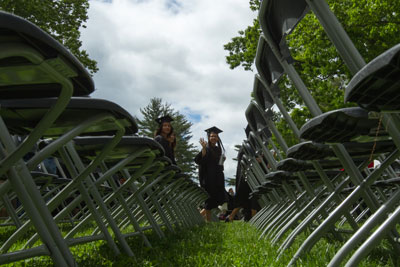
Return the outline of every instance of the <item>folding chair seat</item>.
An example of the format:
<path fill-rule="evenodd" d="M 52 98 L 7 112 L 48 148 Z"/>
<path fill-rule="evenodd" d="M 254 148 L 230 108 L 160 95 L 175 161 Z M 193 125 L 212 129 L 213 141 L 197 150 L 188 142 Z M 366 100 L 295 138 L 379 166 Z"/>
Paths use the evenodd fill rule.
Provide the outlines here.
<path fill-rule="evenodd" d="M 315 168 L 311 161 L 292 158 L 287 158 L 277 163 L 277 169 L 280 170 L 293 172 L 300 171 L 315 170 Z M 332 169 L 339 170 L 342 166 L 340 162 L 340 161 L 333 159 L 323 159 L 318 161 L 321 166 L 324 170 L 328 170 Z M 367 160 L 367 158 L 363 158 L 357 161 L 357 159 L 354 161 L 360 164 L 362 160 L 363 161 Z M 330 176 L 332 175 L 327 175 Z"/>
<path fill-rule="evenodd" d="M 399 132 L 398 114 L 395 114 L 399 111 L 398 96 L 396 92 L 399 80 L 396 75 L 398 67 L 398 56 L 399 46 L 398 44 L 380 55 L 366 65 L 356 73 L 346 88 L 345 95 L 345 101 L 357 102 L 360 106 L 369 110 L 382 112 L 381 118 L 382 122 L 392 138 L 398 149 L 400 145 L 398 136 Z M 375 214 L 373 214 L 369 221 L 361 227 L 357 234 L 344 245 L 338 252 L 332 260 L 330 264 L 337 264 L 342 261 L 358 244 L 363 243 L 360 247 L 353 255 L 348 262 L 346 266 L 359 263 L 364 256 L 380 243 L 383 238 L 388 238 L 391 242 L 393 237 L 397 240 L 395 229 L 394 217 L 390 213 L 398 204 L 398 200 L 399 190 L 394 186 L 395 191 L 390 194 L 388 199 Z M 380 225 L 380 227 L 374 232 L 371 230 Z M 393 246 L 395 250 L 399 250 L 395 243 Z M 386 183 L 386 181 L 378 181 L 378 183 Z M 370 236 L 364 243 L 364 241 L 369 234 Z M 371 181 L 372 185 L 377 182 Z"/>
<path fill-rule="evenodd" d="M 74 56 L 63 46 L 43 31 L 28 21 L 12 14 L 0 12 L 0 33 L 1 37 L 0 46 L 0 99 L 6 99 L 52 97 L 58 97 L 57 104 L 51 107 L 46 115 L 35 126 L 35 130 L 30 133 L 21 144 L 17 146 L 10 137 L 7 127 L 2 120 L 0 128 L 2 147 L 2 153 L 0 165 L 0 176 L 7 176 L 6 184 L 7 188 L 11 182 L 12 187 L 36 228 L 47 248 L 43 247 L 39 253 L 52 256 L 55 263 L 59 265 L 73 265 L 74 261 L 69 251 L 57 232 L 55 225 L 45 219 L 49 214 L 39 207 L 44 203 L 38 204 L 39 192 L 34 192 L 34 182 L 28 178 L 15 179 L 9 172 L 15 172 L 14 166 L 23 165 L 21 159 L 29 152 L 45 131 L 61 113 L 64 109 L 72 95 L 77 96 L 90 94 L 94 89 L 93 82 L 89 74 Z M 17 252 L 15 258 L 20 257 Z M 12 261 L 12 257 L 7 260 Z"/>
<path fill-rule="evenodd" d="M 15 15 L 0 11 L 1 46 L 0 63 L 1 72 L 0 95 L 1 99 L 23 99 L 49 97 L 57 97 L 57 104 L 52 107 L 32 134 L 12 153 L 9 152 L 7 158 L 2 159 L 1 173 L 3 173 L 19 159 L 30 150 L 41 136 L 43 131 L 60 115 L 68 102 L 71 96 L 79 96 L 88 95 L 94 91 L 94 86 L 93 81 L 87 71 L 82 65 L 68 50 L 46 33 L 28 21 Z"/>
<path fill-rule="evenodd" d="M 345 102 L 355 102 L 360 106 L 368 110 L 383 112 L 396 112 L 400 110 L 399 88 L 400 84 L 399 85 L 400 43 L 381 54 L 366 65 L 354 75 L 345 90 Z"/>
<path fill-rule="evenodd" d="M 332 149 L 328 145 L 317 143 L 310 141 L 305 141 L 307 142 L 302 142 L 292 146 L 288 148 L 287 152 L 287 156 L 291 158 L 299 159 L 304 160 L 316 160 L 323 159 L 329 157 L 334 157 L 334 153 Z"/>
<path fill-rule="evenodd" d="M 278 83 L 284 72 L 284 69 L 273 52 L 270 46 L 266 44 L 265 38 L 261 36 L 258 45 L 255 63 L 260 75 L 256 75 L 254 85 L 253 92 L 256 102 L 260 104 L 261 108 L 263 106 L 261 103 L 268 103 L 269 107 L 276 104 L 286 121 L 288 123 L 296 137 L 300 138 L 300 133 L 297 127 L 279 99 L 280 90 Z M 288 23 L 295 25 L 295 24 L 292 20 Z M 302 12 L 297 14 L 302 17 Z M 330 149 L 325 149 L 331 153 Z M 279 2 L 278 6 L 283 3 Z M 294 5 L 298 5 L 297 1 Z M 262 12 L 260 11 L 260 17 Z M 287 28 L 287 25 L 283 26 Z M 291 151 L 287 151 L 288 154 Z M 288 157 L 292 157 L 289 154 Z M 272 17 L 276 15 L 275 13 Z"/>
<path fill-rule="evenodd" d="M 170 224 L 174 225 L 178 228 L 188 226 L 191 222 L 186 213 L 186 206 L 182 206 L 180 199 L 183 197 L 186 186 L 185 180 L 187 180 L 187 176 L 181 173 L 181 169 L 174 165 L 169 165 L 164 171 L 172 171 L 174 174 L 163 180 L 153 185 L 151 189 L 156 198 L 157 202 L 162 203 L 162 206 L 167 212 Z"/>
<path fill-rule="evenodd" d="M 113 189 L 110 194 L 103 197 L 106 205 L 114 204 L 111 208 L 110 212 L 116 220 L 120 221 L 119 228 L 122 230 L 126 229 L 129 225 L 133 225 L 134 230 L 138 232 L 149 247 L 150 245 L 142 230 L 152 228 L 161 237 L 165 237 L 161 230 L 145 201 L 140 193 L 142 189 L 139 186 L 142 182 L 139 176 L 148 174 L 151 179 L 153 172 L 164 168 L 164 164 L 155 163 L 155 158 L 163 155 L 164 151 L 158 143 L 151 139 L 142 137 L 124 136 L 118 144 L 106 157 L 101 165 L 101 172 L 95 182 L 95 184 L 109 184 Z M 80 137 L 74 139 L 75 146 L 80 156 L 88 161 L 93 160 L 103 147 L 112 137 L 102 136 L 100 137 Z M 124 181 L 121 185 L 119 177 L 124 177 Z M 136 196 L 127 200 L 133 193 Z M 128 233 L 130 237 L 133 233 Z M 142 226 L 138 225 L 142 222 Z"/>
<path fill-rule="evenodd" d="M 3 186 L 1 193 L 1 197 L 5 208 L 9 216 L 2 224 L 5 225 L 13 225 L 19 228 L 25 222 L 29 219 L 21 206 L 17 197 L 11 186 Z M 46 201 L 55 191 L 54 186 L 55 183 L 60 183 L 58 176 L 42 172 L 36 171 L 32 171 L 31 175 L 36 186 L 40 191 L 40 193 Z"/>
<path fill-rule="evenodd" d="M 182 185 L 182 189 L 179 190 L 176 199 L 178 202 L 179 206 L 181 206 L 185 213 L 185 215 L 189 222 L 189 225 L 192 226 L 204 223 L 204 219 L 199 213 L 197 208 L 207 199 L 207 193 L 202 189 L 195 183 L 186 175 L 178 175 L 178 178 L 181 179 Z"/>
<path fill-rule="evenodd" d="M 272 79 L 269 77 L 280 77 L 283 68 L 289 75 L 294 82 L 296 86 L 304 90 L 299 92 L 300 93 L 307 103 L 308 103 L 312 113 L 316 115 L 320 114 L 321 112 L 312 98 L 307 97 L 307 93 L 302 92 L 306 89 L 300 78 L 292 66 L 288 65 L 289 59 L 284 57 L 278 53 L 283 51 L 278 51 L 277 46 L 270 47 L 266 45 L 266 41 L 262 35 L 260 38 L 259 45 L 257 51 L 256 61 L 256 65 L 261 77 L 267 77 L 264 86 L 269 92 L 271 96 L 273 96 L 272 89 L 273 87 L 275 91 L 278 89 L 277 83 L 277 79 Z M 294 133 L 300 137 L 295 125 L 292 120 L 287 120 L 294 130 Z M 339 152 L 337 148 L 335 153 L 344 154 L 342 148 L 339 148 Z M 284 111 L 281 111 L 286 119 L 290 116 Z M 264 32 L 265 35 L 271 39 L 271 35 L 270 32 L 266 33 Z M 280 58 L 284 58 L 278 61 L 275 54 L 279 54 Z M 351 168 L 352 170 L 356 169 L 355 166 L 347 166 L 347 169 Z M 276 62 L 281 63 L 281 68 L 277 66 Z M 361 175 L 352 173 L 352 176 L 359 176 Z M 347 156 L 345 155 L 341 155 L 342 158 Z M 353 178 L 353 180 L 357 182 L 357 179 Z M 262 79 L 260 83 L 258 84 L 263 84 Z M 261 15 L 260 16 L 260 21 L 262 20 Z M 275 62 L 275 64 L 269 63 L 271 62 Z M 262 11 L 260 9 L 260 15 Z"/>
<path fill-rule="evenodd" d="M 89 178 L 103 159 L 118 143 L 124 133 L 135 133 L 137 129 L 136 123 L 130 115 L 119 106 L 109 101 L 93 99 L 87 98 L 75 98 L 70 101 L 67 108 L 51 127 L 44 131 L 44 137 L 50 137 L 56 140 L 40 151 L 26 163 L 27 170 L 33 169 L 44 159 L 51 156 L 57 149 L 71 176 L 72 181 L 66 185 L 51 199 L 41 208 L 53 212 L 64 200 L 77 192 L 83 196 L 86 207 L 94 217 L 102 230 L 103 237 L 116 254 L 120 253 L 107 229 L 101 217 L 104 216 L 128 255 L 133 255 L 106 208 L 97 189 L 92 187 L 89 193 L 84 184 L 90 185 L 92 182 Z M 35 124 L 57 100 L 53 98 L 48 99 L 14 100 L 0 100 L 4 111 L 3 118 L 10 126 L 9 130 L 21 134 L 30 132 Z M 84 167 L 71 142 L 76 135 L 95 134 L 101 135 L 108 134 L 115 134 L 109 143 L 104 144 L 104 148 L 88 166 Z M 8 251 L 11 245 L 23 235 L 31 224 L 27 223 L 17 231 L 2 246 L 2 251 Z M 26 250 L 21 252 L 20 257 L 34 256 Z M 29 171 L 21 173 L 18 177 L 30 177 Z M 27 244 L 29 248 L 37 236 L 33 236 Z M 15 114 L 18 114 L 17 120 L 18 124 L 14 123 Z M 48 216 L 46 221 L 54 221 L 52 217 Z M 1 255 L 0 259 L 6 260 L 5 255 Z M 95 200 L 90 199 L 89 194 L 93 196 Z M 55 233 L 60 230 L 54 229 Z M 97 211 L 96 206 L 101 212 Z"/>
<path fill-rule="evenodd" d="M 369 119 L 367 111 L 359 108 L 347 108 L 328 112 L 314 118 L 307 122 L 300 130 L 300 134 L 302 138 L 311 140 L 317 142 L 336 142 L 340 143 L 354 139 L 363 135 L 368 135 L 372 136 L 376 139 L 378 135 L 376 127 L 378 121 Z M 361 145 L 360 150 L 365 149 L 365 145 L 361 143 L 351 142 L 345 147 L 350 155 L 352 156 L 351 149 L 357 150 L 357 145 Z M 386 144 L 388 143 L 393 146 L 386 147 L 387 151 L 384 152 L 392 152 L 394 148 L 392 140 L 387 140 Z M 369 159 L 375 152 L 374 150 L 377 145 L 377 140 L 370 147 L 371 150 Z M 384 130 L 379 132 L 380 139 L 386 134 Z M 384 143 L 378 142 L 380 143 L 379 148 L 384 147 Z"/>
<path fill-rule="evenodd" d="M 387 135 L 384 129 L 377 129 L 379 122 L 377 118 L 368 118 L 368 111 L 357 107 L 352 108 L 346 108 L 330 111 L 316 117 L 306 122 L 300 129 L 300 137 L 307 140 L 311 140 L 315 142 L 324 143 L 342 143 L 353 140 L 361 135 L 370 136 L 371 138 L 376 138 L 376 136 L 382 136 Z"/>
<path fill-rule="evenodd" d="M 278 162 L 277 165 L 277 169 L 283 171 L 287 171 L 292 172 L 309 170 L 313 168 L 312 164 L 306 161 L 294 159 L 292 158 L 287 158 L 283 160 Z"/>
<path fill-rule="evenodd" d="M 272 216 L 272 214 L 276 213 L 280 206 L 284 201 L 278 196 L 279 194 L 275 191 L 278 190 L 279 191 L 282 186 L 280 183 L 275 186 L 272 182 L 265 179 L 265 173 L 260 174 L 260 168 L 259 164 L 255 159 L 255 155 L 250 155 L 251 151 L 255 151 L 250 147 L 255 146 L 255 134 L 249 130 L 247 136 L 248 134 L 248 141 L 244 141 L 242 145 L 242 149 L 244 153 L 240 162 L 242 171 L 243 178 L 247 181 L 251 191 L 250 195 L 257 195 L 256 198 L 262 209 L 251 219 L 251 223 L 261 230 L 266 222 L 267 218 Z M 252 167 L 253 163 L 256 167 L 257 171 L 255 172 Z M 274 196 L 270 196 L 271 193 Z M 266 155 L 262 155 L 263 157 Z"/>
<path fill-rule="evenodd" d="M 246 111 L 246 115 L 248 119 L 249 123 L 250 126 L 255 125 L 257 125 L 252 127 L 257 127 L 258 124 L 263 124 L 263 119 L 260 111 L 257 112 L 257 107 L 255 103 L 251 103 L 249 107 Z M 304 173 L 302 176 L 301 173 L 299 177 L 302 183 L 307 189 L 308 194 L 313 197 L 314 196 L 314 192 L 311 188 L 309 183 L 310 182 L 305 179 Z M 281 147 L 287 148 L 287 147 L 284 141 L 280 136 L 276 129 L 272 128 L 275 135 L 280 143 Z M 280 222 L 286 218 L 286 219 L 290 217 L 291 216 L 286 214 L 288 214 L 286 210 L 283 210 L 285 211 L 280 213 L 281 219 L 280 217 Z M 274 164 L 273 161 L 274 161 L 273 157 L 270 157 L 269 162 L 269 163 Z M 270 227 L 266 228 L 264 228 L 268 231 L 273 227 L 270 223 Z M 296 180 L 294 184 L 298 188 L 299 188 L 299 184 L 295 184 L 298 182 Z M 290 208 L 294 208 L 294 202 L 293 205 L 290 205 Z M 295 199 L 292 194 L 292 200 L 295 201 Z M 301 207 L 301 205 L 297 205 L 297 209 Z M 274 127 L 270 122 L 269 126 Z M 302 198 L 306 195 L 302 194 Z M 305 203 L 304 199 L 302 202 Z M 306 199 L 307 201 L 307 196 Z M 265 234 L 265 229 L 264 232 Z"/>
<path fill-rule="evenodd" d="M 171 161 L 167 157 L 163 157 L 163 160 L 167 161 L 169 165 L 166 166 L 162 172 L 171 174 L 164 179 L 159 180 L 150 187 L 148 188 L 146 192 L 148 196 L 147 201 L 151 196 L 154 203 L 159 203 L 161 208 L 165 211 L 165 217 L 164 221 L 168 226 L 169 230 L 173 232 L 176 231 L 171 227 L 174 226 L 177 228 L 187 226 L 188 220 L 185 216 L 180 207 L 176 198 L 176 194 L 175 190 L 179 190 L 177 188 L 182 185 L 180 175 L 181 169 L 175 165 L 171 165 Z"/>
<path fill-rule="evenodd" d="M 352 157 L 357 166 L 364 164 L 362 168 L 366 167 L 371 156 L 375 157 L 376 154 L 387 153 L 395 153 L 392 140 L 385 140 L 374 143 L 370 142 L 365 143 L 349 142 L 343 144 Z M 310 159 L 320 159 L 320 161 L 325 158 L 332 158 L 332 153 L 327 150 L 328 146 L 311 142 L 304 142 L 288 149 L 288 155 L 301 159 L 305 158 Z M 355 187 L 346 189 L 347 187 L 342 184 L 339 184 L 338 192 L 346 193 L 342 197 L 346 197 L 350 194 L 352 194 Z M 363 184 L 356 192 L 356 194 L 352 198 L 354 202 L 360 198 L 360 194 L 367 184 Z M 343 205 L 345 202 L 340 206 L 342 207 L 341 212 L 343 212 L 350 209 L 352 205 Z M 397 157 L 393 155 L 387 159 L 390 160 L 384 165 L 386 165 L 392 161 Z M 382 173 L 375 175 L 375 180 L 382 176 Z M 375 151 L 371 154 L 371 150 L 375 144 Z"/>
<path fill-rule="evenodd" d="M 305 0 L 294 1 L 290 0 L 277 1 L 273 0 L 262 1 L 259 11 L 260 26 L 264 34 L 270 34 L 272 39 L 278 46 L 284 58 L 290 59 L 291 57 L 286 41 L 285 37 L 290 34 L 301 20 L 307 13 L 310 10 Z M 269 19 L 264 19 L 267 17 Z"/>
<path fill-rule="evenodd" d="M 334 151 L 327 145 L 310 141 L 305 141 L 288 148 L 287 154 L 289 158 L 290 157 L 301 160 L 321 160 L 335 157 Z M 346 149 L 352 157 L 357 162 L 359 156 L 362 160 L 372 155 L 370 154 L 381 154 L 386 153 L 394 151 L 394 145 L 393 141 L 389 140 L 381 140 L 383 141 L 371 142 L 347 142 L 343 143 Z"/>
<path fill-rule="evenodd" d="M 204 221 L 196 210 L 199 204 L 198 200 L 195 206 L 187 204 L 191 202 L 193 187 L 193 182 L 185 175 L 179 175 L 173 179 L 166 189 L 170 191 L 167 194 L 165 190 L 159 195 L 163 195 L 161 199 L 166 198 L 168 199 L 172 206 L 176 215 L 175 217 L 180 218 L 182 228 L 183 227 L 191 227 L 196 224 L 205 222 Z M 201 201 L 204 201 L 204 192 L 202 195 Z"/>
<path fill-rule="evenodd" d="M 247 108 L 246 114 L 248 118 L 252 119 L 250 116 L 252 115 L 250 113 L 252 109 L 253 111 L 253 116 L 257 116 L 256 113 L 260 114 L 262 113 L 255 103 L 251 103 L 251 104 L 248 109 Z M 273 133 L 274 133 L 277 138 L 278 142 L 280 141 L 280 146 L 287 149 L 287 148 L 286 144 L 282 138 L 279 133 L 273 125 L 270 121 L 268 125 L 271 127 Z M 262 115 L 258 115 L 258 118 L 254 117 L 256 119 L 258 119 L 258 121 L 262 120 Z M 281 163 L 284 164 L 284 163 L 285 162 Z M 270 114 L 269 116 L 271 116 Z"/>
<path fill-rule="evenodd" d="M 260 165 L 260 163 L 256 160 L 256 156 L 253 145 L 255 144 L 251 145 L 247 140 L 242 143 L 242 149 L 243 153 L 242 158 L 239 164 L 241 164 L 242 175 L 247 182 L 251 191 L 254 192 L 264 183 L 266 182 L 264 176 L 265 175 L 264 170 Z M 258 202 L 262 208 L 262 210 L 269 209 L 270 207 L 270 203 L 264 195 L 260 194 L 260 197 L 258 198 Z M 249 140 L 254 139 L 254 135 L 252 138 L 250 136 L 254 134 L 249 131 Z M 258 224 L 254 221 L 257 218 L 252 218 L 254 226 Z M 262 212 L 257 215 L 258 217 Z M 267 167 L 264 168 L 267 169 Z M 265 206 L 268 205 L 268 207 Z"/>
<path fill-rule="evenodd" d="M 354 74 L 366 64 L 358 52 L 334 15 L 329 9 L 329 7 L 325 1 L 308 1 L 307 3 L 316 15 L 320 22 L 352 73 Z M 281 14 L 281 24 L 274 28 L 271 26 L 271 20 L 269 15 L 277 11 L 276 6 L 269 3 L 273 1 L 263 1 L 260 10 L 260 24 L 269 42 L 273 47 L 274 53 L 279 54 L 279 58 L 283 58 L 284 51 L 279 51 L 279 45 L 284 37 L 281 26 L 291 20 L 290 14 L 293 14 L 294 11 L 289 8 L 283 10 Z M 363 180 L 360 174 L 341 145 L 334 145 L 333 148 L 343 164 L 345 169 L 349 174 L 353 182 L 357 185 Z M 311 248 L 319 238 L 321 232 L 325 227 L 333 222 L 335 217 L 331 214 L 329 219 L 325 220 L 323 225 L 311 234 L 309 238 L 305 241 L 292 260 L 289 264 L 294 264 L 300 255 Z M 321 114 L 319 109 L 315 102 L 309 94 L 304 86 L 298 80 L 294 82 L 306 104 L 309 108 L 313 116 L 317 116 Z M 369 193 L 365 196 L 369 206 L 375 211 L 377 207 L 376 199 Z M 290 32 L 301 19 L 301 16 L 297 16 L 289 28 L 286 32 Z M 285 71 L 292 77 L 297 78 L 293 71 L 293 68 L 289 68 L 285 65 Z M 274 41 L 271 33 L 272 31 L 275 35 L 281 33 L 282 39 L 278 41 Z M 298 7 L 298 14 L 306 9 Z M 290 1 L 291 5 L 297 3 L 296 1 Z M 365 192 L 370 191 L 367 187 Z M 393 129 L 391 135 L 393 137 Z"/>

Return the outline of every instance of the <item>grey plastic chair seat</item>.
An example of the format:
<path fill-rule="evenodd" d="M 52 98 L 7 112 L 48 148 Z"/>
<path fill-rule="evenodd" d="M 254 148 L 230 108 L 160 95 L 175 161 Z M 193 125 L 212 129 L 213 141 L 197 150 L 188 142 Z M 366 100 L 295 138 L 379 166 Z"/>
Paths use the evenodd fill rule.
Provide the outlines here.
<path fill-rule="evenodd" d="M 316 143 L 311 141 L 307 141 L 295 145 L 289 148 L 287 152 L 288 157 L 304 160 L 320 160 L 333 157 L 336 157 L 331 148 L 327 145 Z M 349 142 L 343 143 L 346 149 L 355 161 L 362 160 L 363 157 L 368 157 L 372 154 L 377 155 L 388 152 L 392 152 L 396 148 L 392 140 L 383 140 L 382 141 L 372 142 Z"/>
<path fill-rule="evenodd" d="M 264 110 L 271 108 L 274 104 L 274 100 L 273 99 L 267 90 L 266 90 L 262 80 L 258 74 L 255 75 L 253 89 L 254 87 L 253 92 L 254 98 L 256 101 L 262 108 Z M 277 96 L 279 97 L 279 93 Z"/>
<path fill-rule="evenodd" d="M 289 182 L 299 179 L 295 172 L 281 171 L 275 171 L 277 172 L 272 172 L 266 175 L 265 178 L 276 184 L 284 181 Z M 313 172 L 309 171 L 310 172 L 305 172 L 305 174 L 309 181 L 312 182 L 320 181 L 320 176 L 317 172 Z M 335 171 L 329 170 L 324 173 L 329 177 L 327 178 L 332 178 L 341 172 L 339 170 Z"/>
<path fill-rule="evenodd" d="M 262 184 L 257 186 L 249 195 L 250 196 L 261 196 L 265 194 L 270 192 L 272 189 L 277 188 L 281 188 L 281 184 L 278 184 L 270 181 L 266 181 Z"/>
<path fill-rule="evenodd" d="M 260 190 L 259 189 L 255 189 L 249 194 L 249 198 L 254 197 L 252 196 L 259 195 L 257 196 L 262 195 L 266 192 L 260 192 Z"/>
<path fill-rule="evenodd" d="M 343 165 L 342 164 L 339 160 L 335 159 L 327 159 L 323 160 L 320 160 L 318 161 L 322 168 L 325 169 L 342 169 Z M 353 161 L 354 161 L 356 165 L 358 165 L 365 161 L 369 159 L 369 155 L 367 156 L 357 157 L 353 157 Z"/>
<path fill-rule="evenodd" d="M 328 112 L 314 118 L 305 123 L 301 128 L 300 131 L 301 138 L 318 142 L 326 142 L 341 143 L 352 140 L 352 139 L 362 135 L 366 135 L 375 136 L 375 131 L 379 123 L 377 119 L 368 119 L 368 111 L 364 109 L 356 107 L 357 108 L 345 108 Z M 380 129 L 379 134 L 380 135 L 384 134 L 384 130 Z"/>
<path fill-rule="evenodd" d="M 400 186 L 400 178 L 391 178 L 389 179 L 381 180 L 374 182 L 373 186 L 386 187 L 390 188 L 394 188 L 396 186 Z"/>
<path fill-rule="evenodd" d="M 260 76 L 260 79 L 255 79 L 255 86 L 252 87 L 256 89 L 257 94 L 255 94 L 260 100 L 262 96 L 260 91 L 264 85 L 261 83 L 265 82 L 267 86 L 272 90 L 273 95 L 279 97 L 280 93 L 279 89 L 276 85 L 279 80 L 283 75 L 284 71 L 280 63 L 267 43 L 264 36 L 261 33 L 259 40 L 255 61 L 256 67 Z"/>
<path fill-rule="evenodd" d="M 65 110 L 57 119 L 50 128 L 45 130 L 44 137 L 50 137 L 59 136 L 63 134 L 67 131 L 75 127 L 87 119 L 92 118 L 103 112 L 109 114 L 119 120 L 122 125 L 126 126 L 126 134 L 135 134 L 138 130 L 137 125 L 134 119 L 125 109 L 114 103 L 106 100 L 83 97 L 77 97 L 71 99 Z M 14 99 L 0 100 L 1 109 L 0 113 L 10 131 L 15 134 L 22 135 L 28 135 L 48 110 L 57 100 L 56 98 L 41 98 L 39 99 Z M 86 129 L 84 134 L 89 135 L 103 135 L 114 134 L 115 130 L 115 121 L 105 122 Z"/>
<path fill-rule="evenodd" d="M 392 140 L 379 140 L 381 141 L 371 142 L 347 142 L 342 145 L 344 145 L 346 149 L 353 158 L 355 157 L 370 156 L 371 154 L 376 155 L 394 151 L 397 148 Z"/>
<path fill-rule="evenodd" d="M 28 60 L 26 54 L 30 54 L 31 50 L 40 55 L 45 62 L 71 80 L 74 89 L 73 96 L 81 96 L 88 95 L 94 91 L 94 84 L 91 76 L 75 56 L 62 45 L 48 34 L 30 22 L 18 16 L 0 11 L 0 25 L 1 49 L 2 53 L 8 53 L 5 48 L 9 48 L 9 51 L 16 50 L 26 51 L 20 55 L 0 56 L 0 99 L 15 98 L 26 98 L 55 97 L 59 95 L 60 91 L 60 84 L 41 69 L 37 67 L 42 62 L 32 62 Z"/>
<path fill-rule="evenodd" d="M 321 181 L 321 177 L 320 177 L 319 173 L 318 173 L 314 171 L 309 171 L 305 172 L 306 177 L 308 178 L 310 182 L 317 182 Z M 324 170 L 324 172 L 327 176 L 328 178 L 332 179 L 338 175 L 342 172 L 339 170 Z"/>
<path fill-rule="evenodd" d="M 273 183 L 280 183 L 283 181 L 287 181 L 291 179 L 296 178 L 295 174 L 291 172 L 285 171 L 274 171 L 276 172 L 271 172 L 266 175 L 265 176 L 266 179 L 271 181 Z"/>
<path fill-rule="evenodd" d="M 261 2 L 259 13 L 259 19 L 261 28 L 264 34 L 267 34 L 271 36 L 271 38 L 279 49 L 284 57 L 291 57 L 285 41 L 285 36 L 291 33 L 295 27 L 307 13 L 309 9 L 305 0 L 298 0 L 294 1 L 290 0 L 267 0 Z"/>
<path fill-rule="evenodd" d="M 333 157 L 334 155 L 333 151 L 331 149 L 328 145 L 317 143 L 310 141 L 306 141 L 308 142 L 303 142 L 295 145 L 287 149 L 287 156 L 291 158 L 299 159 L 304 160 L 314 160 L 323 159 L 329 157 Z"/>
<path fill-rule="evenodd" d="M 277 167 L 278 170 L 294 172 L 297 171 L 302 171 L 306 170 L 313 169 L 313 167 L 311 163 L 305 161 L 292 158 L 288 158 L 278 162 L 276 167 Z"/>
<path fill-rule="evenodd" d="M 279 170 L 295 172 L 300 171 L 315 170 L 315 168 L 312 163 L 313 162 L 291 158 L 287 158 L 277 163 L 277 169 Z M 324 170 L 331 169 L 341 169 L 342 165 L 340 161 L 334 159 L 330 160 L 326 159 L 324 160 L 320 160 L 318 161 L 320 165 Z M 357 163 L 355 164 L 360 163 L 368 159 L 367 157 L 363 157 L 361 158 L 353 158 L 353 160 Z"/>
<path fill-rule="evenodd" d="M 400 43 L 380 55 L 374 59 L 365 66 L 356 74 L 354 76 L 346 88 L 345 93 L 345 102 L 357 102 L 362 107 L 369 110 L 382 111 L 393 111 L 400 110 Z"/>
<path fill-rule="evenodd" d="M 0 115 L 5 123 L 1 127 L 1 141 L 7 151 L 3 156 L 1 163 L 0 173 L 8 178 L 3 187 L 10 185 L 17 196 L 21 204 L 20 208 L 24 210 L 44 244 L 40 246 L 42 251 L 33 252 L 28 249 L 28 245 L 18 252 L 6 253 L 9 249 L 4 249 L 0 257 L 0 264 L 14 261 L 13 256 L 22 259 L 39 254 L 50 255 L 57 266 L 72 266 L 76 264 L 49 211 L 45 207 L 45 203 L 30 172 L 38 164 L 32 164 L 31 168 L 24 164 L 23 157 L 28 153 L 64 110 L 72 95 L 81 96 L 90 94 L 94 89 L 94 84 L 89 74 L 74 56 L 57 41 L 34 25 L 26 20 L 11 14 L 0 12 L 0 99 L 4 101 L 12 99 L 18 99 L 27 102 L 43 97 L 57 97 L 57 101 L 47 108 L 45 115 L 37 120 L 34 125 L 29 125 L 30 129 L 21 130 L 28 135 L 17 147 L 9 132 L 12 126 L 6 124 L 14 118 L 14 122 L 20 119 L 19 115 L 2 106 Z M 20 166 L 15 173 L 6 172 L 16 165 Z M 15 239 L 7 239 L 8 246 L 19 237 L 15 236 Z"/>
<path fill-rule="evenodd" d="M 135 152 L 139 148 L 145 146 L 155 151 L 158 155 L 163 155 L 164 153 L 162 146 L 157 142 L 152 139 L 147 137 L 129 136 L 124 136 L 120 141 L 116 147 L 106 156 L 105 161 L 108 162 L 112 161 L 119 160 L 128 156 Z M 85 136 L 83 137 L 78 137 L 74 138 L 75 147 L 81 157 L 89 158 L 89 160 L 93 160 L 103 148 L 105 143 L 109 142 L 113 138 L 110 136 Z"/>

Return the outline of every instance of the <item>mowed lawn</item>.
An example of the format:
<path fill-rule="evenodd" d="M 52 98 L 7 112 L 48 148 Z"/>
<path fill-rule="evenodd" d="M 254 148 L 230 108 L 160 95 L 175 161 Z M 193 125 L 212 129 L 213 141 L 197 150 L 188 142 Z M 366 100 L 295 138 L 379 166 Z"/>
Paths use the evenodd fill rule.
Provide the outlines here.
<path fill-rule="evenodd" d="M 113 255 L 105 242 L 101 241 L 75 246 L 71 248 L 79 266 L 286 266 L 298 246 L 305 236 L 301 236 L 291 249 L 284 253 L 282 257 L 277 259 L 277 246 L 272 246 L 268 239 L 259 239 L 260 232 L 248 223 L 237 221 L 232 223 L 214 222 L 184 230 L 179 230 L 174 234 L 167 234 L 167 239 L 160 239 L 150 231 L 146 233 L 153 247 L 151 248 L 145 247 L 142 241 L 138 236 L 127 239 L 135 254 L 135 258 L 131 258 L 124 255 L 117 256 Z M 326 266 L 341 244 L 328 239 L 322 239 L 307 256 L 299 261 L 297 266 Z M 376 250 L 363 262 L 361 266 L 396 266 L 392 255 L 383 247 Z M 49 257 L 40 257 L 7 265 L 5 266 L 53 266 Z"/>

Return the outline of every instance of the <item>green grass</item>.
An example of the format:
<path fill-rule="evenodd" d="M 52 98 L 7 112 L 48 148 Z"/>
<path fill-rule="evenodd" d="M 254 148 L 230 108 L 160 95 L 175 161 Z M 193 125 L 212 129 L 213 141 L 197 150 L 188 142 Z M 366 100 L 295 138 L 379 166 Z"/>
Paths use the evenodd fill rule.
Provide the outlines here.
<path fill-rule="evenodd" d="M 294 253 L 306 236 L 301 236 L 285 254 L 277 260 L 277 247 L 271 245 L 267 239 L 259 239 L 260 232 L 247 223 L 235 221 L 234 223 L 210 223 L 172 234 L 167 234 L 167 238 L 161 240 L 150 231 L 146 233 L 153 247 L 147 249 L 139 237 L 131 237 L 128 242 L 135 254 L 135 258 L 131 258 L 124 255 L 117 256 L 113 255 L 105 242 L 101 241 L 71 247 L 72 252 L 79 266 L 286 266 Z M 308 255 L 300 260 L 298 266 L 326 266 L 336 251 L 340 248 L 341 244 L 332 240 L 322 239 Z M 398 266 L 392 261 L 393 256 L 386 251 L 383 246 L 373 251 L 361 266 Z M 47 257 L 38 257 L 8 265 L 9 266 L 52 266 L 51 258 Z M 91 229 L 87 229 L 89 234 Z"/>

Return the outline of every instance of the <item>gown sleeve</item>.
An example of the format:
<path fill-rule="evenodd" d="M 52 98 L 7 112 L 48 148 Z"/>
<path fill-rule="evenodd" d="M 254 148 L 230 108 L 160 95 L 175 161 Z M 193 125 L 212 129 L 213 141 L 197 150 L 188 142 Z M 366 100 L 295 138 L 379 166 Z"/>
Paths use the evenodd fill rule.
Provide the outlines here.
<path fill-rule="evenodd" d="M 205 176 L 206 166 L 203 164 L 204 160 L 202 156 L 202 152 L 200 151 L 195 157 L 194 159 L 195 163 L 199 165 L 198 167 L 199 169 L 199 178 L 200 186 L 203 188 L 205 188 Z"/>
<path fill-rule="evenodd" d="M 195 156 L 194 160 L 196 164 L 200 165 L 202 161 L 202 152 L 201 151 Z"/>

